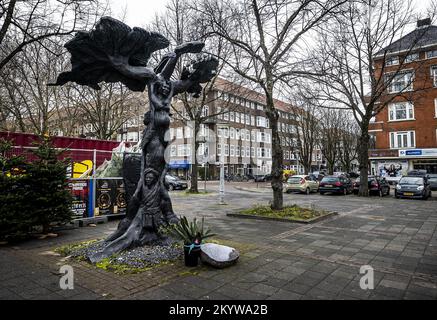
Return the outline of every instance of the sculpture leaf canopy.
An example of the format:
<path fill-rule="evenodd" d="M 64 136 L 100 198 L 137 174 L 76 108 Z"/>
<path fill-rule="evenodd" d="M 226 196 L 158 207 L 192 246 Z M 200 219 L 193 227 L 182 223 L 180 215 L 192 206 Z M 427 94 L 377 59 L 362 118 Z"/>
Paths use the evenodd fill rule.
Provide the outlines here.
<path fill-rule="evenodd" d="M 62 85 L 70 81 L 89 86 L 95 89 L 100 89 L 98 83 L 103 81 L 110 82 L 120 82 L 127 86 L 130 90 L 137 91 L 144 91 L 146 84 L 142 81 L 126 77 L 114 68 L 109 59 L 110 56 L 123 57 L 130 65 L 146 67 L 151 54 L 156 51 L 168 47 L 169 43 L 168 39 L 156 32 L 150 32 L 138 27 L 131 28 L 122 22 L 110 17 L 102 17 L 91 32 L 78 32 L 73 39 L 66 43 L 65 46 L 71 55 L 72 70 L 59 75 L 57 81 L 54 85 Z"/>

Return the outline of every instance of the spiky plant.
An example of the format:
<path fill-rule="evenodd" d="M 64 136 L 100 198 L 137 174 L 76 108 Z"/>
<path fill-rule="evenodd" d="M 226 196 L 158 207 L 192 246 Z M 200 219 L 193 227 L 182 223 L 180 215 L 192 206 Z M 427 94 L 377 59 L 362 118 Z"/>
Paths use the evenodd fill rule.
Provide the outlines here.
<path fill-rule="evenodd" d="M 191 243 L 199 244 L 205 239 L 216 235 L 212 233 L 210 229 L 204 230 L 204 217 L 202 217 L 200 224 L 195 217 L 191 222 L 184 216 L 180 218 L 179 223 L 173 225 L 171 231 L 174 236 L 184 241 L 185 244 L 193 244 Z"/>

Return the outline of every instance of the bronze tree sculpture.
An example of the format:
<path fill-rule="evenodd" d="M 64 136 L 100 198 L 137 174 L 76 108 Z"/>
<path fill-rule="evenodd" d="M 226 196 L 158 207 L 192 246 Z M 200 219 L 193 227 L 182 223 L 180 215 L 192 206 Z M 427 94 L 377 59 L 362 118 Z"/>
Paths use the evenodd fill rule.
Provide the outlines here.
<path fill-rule="evenodd" d="M 179 80 L 170 80 L 177 62 L 181 55 L 189 53 L 201 53 L 205 43 L 196 41 L 183 44 L 175 48 L 174 52 L 167 53 L 155 69 L 147 68 L 147 62 L 153 52 L 165 48 L 169 45 L 169 41 L 161 35 L 138 28 L 131 28 L 119 21 L 109 17 L 102 17 L 91 32 L 79 32 L 65 46 L 71 55 L 72 71 L 60 73 L 55 85 L 62 85 L 70 81 L 99 90 L 99 82 L 121 82 L 133 91 L 144 91 L 147 86 L 149 98 L 150 109 L 145 115 L 146 128 L 143 133 L 140 177 L 133 194 L 129 199 L 127 216 L 119 223 L 117 230 L 105 240 L 104 249 L 89 257 L 92 262 L 96 262 L 124 249 L 153 243 L 161 237 L 157 229 L 163 224 L 170 224 L 178 221 L 173 211 L 170 197 L 164 184 L 167 165 L 163 155 L 169 143 L 164 138 L 170 124 L 170 104 L 172 97 L 180 93 L 187 92 L 197 97 L 202 91 L 201 83 L 207 82 L 215 76 L 219 60 L 204 54 L 184 68 Z M 123 172 L 129 172 L 130 168 L 125 166 Z"/>

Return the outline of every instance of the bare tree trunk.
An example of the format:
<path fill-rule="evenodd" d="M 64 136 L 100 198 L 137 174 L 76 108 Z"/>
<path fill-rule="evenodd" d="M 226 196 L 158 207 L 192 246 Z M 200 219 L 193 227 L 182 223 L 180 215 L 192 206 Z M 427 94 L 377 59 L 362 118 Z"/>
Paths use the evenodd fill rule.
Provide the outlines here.
<path fill-rule="evenodd" d="M 199 124 L 197 120 L 193 120 L 194 126 L 193 135 L 194 143 L 193 158 L 191 174 L 191 184 L 189 192 L 192 193 L 199 193 L 198 188 L 198 167 L 197 154 L 199 146 L 199 143 L 197 139 L 197 135 L 199 130 Z"/>
<path fill-rule="evenodd" d="M 369 195 L 368 186 L 368 171 L 369 158 L 368 154 L 370 137 L 368 133 L 368 122 L 363 120 L 361 127 L 361 135 L 359 138 L 358 156 L 359 160 L 360 176 L 360 181 L 359 196 L 363 196 L 367 197 Z"/>
<path fill-rule="evenodd" d="M 271 184 L 273 192 L 273 201 L 271 207 L 274 210 L 281 210 L 283 207 L 283 186 L 282 182 L 283 162 L 283 154 L 278 128 L 278 118 L 277 111 L 274 110 L 274 105 L 272 95 L 267 95 L 267 109 L 266 114 L 268 117 L 271 125 L 272 135 L 272 167 L 271 172 L 272 176 L 272 180 Z"/>

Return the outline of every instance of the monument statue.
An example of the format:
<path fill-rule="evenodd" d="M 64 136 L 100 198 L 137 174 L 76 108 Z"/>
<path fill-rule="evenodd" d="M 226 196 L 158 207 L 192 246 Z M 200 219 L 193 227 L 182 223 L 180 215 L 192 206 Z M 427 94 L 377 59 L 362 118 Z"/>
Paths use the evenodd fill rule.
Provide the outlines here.
<path fill-rule="evenodd" d="M 198 97 L 202 90 L 201 83 L 209 82 L 216 74 L 219 60 L 201 52 L 205 43 L 194 41 L 177 46 L 173 52 L 165 54 L 155 70 L 146 66 L 152 53 L 169 46 L 169 41 L 162 35 L 139 28 L 132 29 L 122 22 L 109 17 L 102 17 L 91 32 L 78 32 L 73 39 L 64 45 L 71 54 L 72 71 L 61 73 L 54 85 L 62 85 L 70 81 L 99 90 L 99 82 L 120 82 L 133 91 L 141 91 L 148 90 L 150 109 L 145 115 L 144 122 L 146 126 L 141 143 L 142 152 L 140 177 L 132 195 L 128 199 L 128 207 L 126 217 L 120 222 L 116 231 L 105 240 L 104 249 L 89 257 L 92 262 L 96 262 L 124 249 L 153 243 L 161 238 L 158 229 L 161 225 L 174 223 L 179 221 L 173 211 L 170 197 L 165 186 L 165 177 L 167 169 L 164 153 L 168 145 L 165 136 L 170 124 L 170 103 L 173 96 L 186 92 Z M 195 53 L 198 57 L 189 65 L 184 67 L 179 80 L 172 80 L 171 78 L 178 60 L 182 54 Z M 123 167 L 124 176 L 129 175 L 130 167 Z M 134 162 L 124 160 L 124 166 Z M 125 178 L 125 184 L 130 184 Z"/>

